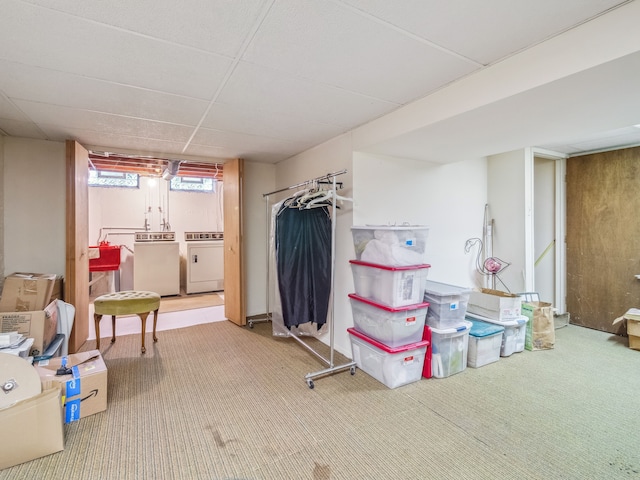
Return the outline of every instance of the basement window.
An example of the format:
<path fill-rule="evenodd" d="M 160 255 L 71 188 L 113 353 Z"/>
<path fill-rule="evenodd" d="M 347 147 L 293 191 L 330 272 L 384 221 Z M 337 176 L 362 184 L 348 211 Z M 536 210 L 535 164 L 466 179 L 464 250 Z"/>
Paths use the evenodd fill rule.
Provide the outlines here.
<path fill-rule="evenodd" d="M 170 184 L 170 190 L 175 191 L 184 191 L 204 193 L 215 193 L 216 191 L 217 180 L 213 178 L 190 177 L 184 176 L 178 176 L 171 179 Z"/>
<path fill-rule="evenodd" d="M 135 173 L 116 172 L 101 170 L 95 170 L 89 170 L 88 186 L 105 187 L 132 188 L 139 188 L 139 175 Z"/>

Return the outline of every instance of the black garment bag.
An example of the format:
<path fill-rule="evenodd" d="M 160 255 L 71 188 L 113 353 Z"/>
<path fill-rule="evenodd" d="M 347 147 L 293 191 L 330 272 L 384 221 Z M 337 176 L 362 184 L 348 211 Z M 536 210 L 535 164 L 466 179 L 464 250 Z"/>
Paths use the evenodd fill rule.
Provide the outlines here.
<path fill-rule="evenodd" d="M 281 300 L 284 324 L 287 328 L 314 321 L 319 329 L 326 323 L 331 291 L 331 219 L 327 206 L 306 209 L 294 208 L 283 205 L 277 215 L 275 232 L 278 284 Z"/>

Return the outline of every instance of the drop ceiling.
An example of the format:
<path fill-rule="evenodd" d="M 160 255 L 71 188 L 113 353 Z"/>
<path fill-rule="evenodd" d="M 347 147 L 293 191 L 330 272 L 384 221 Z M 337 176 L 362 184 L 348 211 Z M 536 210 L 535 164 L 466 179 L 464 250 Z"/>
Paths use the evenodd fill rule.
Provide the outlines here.
<path fill-rule="evenodd" d="M 111 0 L 1 0 L 0 42 L 0 135 L 62 141 L 71 138 L 99 151 L 147 153 L 173 158 L 225 159 L 238 157 L 258 162 L 275 163 L 395 111 L 456 82 L 631 2 L 616 0 L 407 0 L 395 2 L 384 0 L 142 0 L 135 1 Z M 528 145 L 511 116 L 501 131 L 485 127 L 460 155 L 485 155 L 531 145 L 568 154 L 640 144 L 640 131 L 628 117 L 588 128 L 538 136 L 547 143 Z M 450 153 L 478 119 L 479 112 L 451 120 L 426 133 L 399 136 L 377 147 L 380 153 L 419 158 L 418 150 L 430 147 Z M 487 114 L 508 115 L 509 108 L 532 108 L 541 118 L 554 112 L 535 111 L 545 90 L 536 89 L 527 96 L 502 103 L 485 107 Z M 520 127 L 530 132 L 541 125 L 531 120 Z M 547 88 L 574 89 L 569 80 Z"/>

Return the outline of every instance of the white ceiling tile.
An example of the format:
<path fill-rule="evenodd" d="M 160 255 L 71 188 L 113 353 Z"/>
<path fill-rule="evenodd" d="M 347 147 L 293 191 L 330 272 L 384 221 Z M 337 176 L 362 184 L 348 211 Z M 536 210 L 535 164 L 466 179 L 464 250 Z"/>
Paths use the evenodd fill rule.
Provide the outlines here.
<path fill-rule="evenodd" d="M 10 100 L 1 94 L 0 95 L 0 118 L 4 119 L 20 121 L 28 121 L 29 119 L 18 109 L 12 104 Z M 1 79 L 0 81 L 0 85 L 2 85 Z M 0 69 L 0 76 L 1 74 L 1 67 Z"/>
<path fill-rule="evenodd" d="M 405 104 L 449 82 L 478 68 L 478 65 L 443 51 L 378 22 L 374 22 L 367 18 L 326 0 L 291 0 L 284 2 L 276 2 L 243 56 L 243 60 L 275 69 L 288 74 L 396 103 Z"/>
<path fill-rule="evenodd" d="M 353 127 L 396 109 L 399 105 L 356 94 L 345 90 L 287 76 L 275 71 L 246 63 L 240 62 L 230 80 L 219 96 L 218 101 L 231 106 L 246 109 L 254 109 L 286 115 L 296 118 L 305 118 L 309 122 L 329 124 L 344 127 Z"/>
<path fill-rule="evenodd" d="M 45 128 L 49 138 L 56 138 L 60 137 L 60 142 L 64 139 L 73 139 L 77 141 L 87 148 L 94 148 L 101 151 L 117 152 L 117 148 L 125 150 L 129 153 L 134 153 L 143 154 L 147 152 L 153 152 L 158 155 L 165 154 L 179 155 L 183 148 L 183 144 L 160 139 L 153 139 L 102 132 L 87 130 L 79 128 L 66 128 L 63 130 L 54 125 L 47 125 Z"/>
<path fill-rule="evenodd" d="M 206 145 L 233 148 L 240 145 L 239 149 L 243 151 L 259 146 L 269 151 L 279 151 L 281 150 L 289 152 L 300 151 L 299 149 L 305 147 L 299 142 L 287 142 L 282 140 L 265 137 L 228 132 L 204 128 L 200 128 L 193 138 L 192 143 L 198 145 Z"/>
<path fill-rule="evenodd" d="M 193 127 L 108 114 L 21 100 L 17 100 L 16 105 L 29 117 L 36 118 L 40 127 L 49 131 L 54 130 L 65 136 L 67 131 L 78 129 L 91 130 L 104 133 L 186 143 L 193 130 Z M 61 139 L 57 135 L 55 139 Z"/>
<path fill-rule="evenodd" d="M 263 0 L 189 0 L 177 2 L 173 0 L 108 0 L 84 0 L 80 2 L 73 0 L 24 0 L 29 3 L 120 28 L 183 45 L 187 45 L 208 51 L 228 56 L 235 56 L 257 17 Z"/>
<path fill-rule="evenodd" d="M 294 141 L 294 140 L 306 142 L 315 145 L 327 139 L 343 133 L 344 128 L 328 124 L 311 122 L 302 117 L 296 117 L 254 109 L 246 109 L 234 107 L 225 104 L 215 103 L 202 123 L 202 127 L 231 132 L 268 137 L 284 140 Z"/>
<path fill-rule="evenodd" d="M 210 102 L 145 89 L 106 82 L 82 76 L 0 60 L 0 86 L 9 97 L 100 112 L 192 125 L 197 125 Z M 0 99 L 0 116 L 5 111 Z"/>
<path fill-rule="evenodd" d="M 484 64 L 492 63 L 510 54 L 531 46 L 624 2 L 623 0 L 486 0 L 480 1 L 458 0 L 404 0 L 401 9 L 397 3 L 386 0 L 338 0 L 343 3 L 374 16 L 442 47 Z"/>
<path fill-rule="evenodd" d="M 121 30 L 107 27 L 75 17 L 11 0 L 6 0 L 3 6 L 0 32 L 1 58 L 8 60 L 77 74 L 114 82 L 197 98 L 210 99 L 218 87 L 232 62 L 228 58 L 126 32 Z"/>
<path fill-rule="evenodd" d="M 2 118 L 0 118 L 0 130 L 12 137 L 19 137 L 39 139 L 47 139 L 47 135 L 34 124 L 35 123 Z"/>

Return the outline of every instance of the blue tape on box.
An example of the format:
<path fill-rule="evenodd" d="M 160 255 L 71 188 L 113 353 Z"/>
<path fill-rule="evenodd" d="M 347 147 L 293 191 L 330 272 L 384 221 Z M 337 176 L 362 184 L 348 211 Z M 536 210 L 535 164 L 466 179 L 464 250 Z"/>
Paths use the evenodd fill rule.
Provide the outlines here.
<path fill-rule="evenodd" d="M 67 398 L 75 396 L 80 394 L 81 390 L 81 381 L 79 371 L 77 365 L 72 368 L 72 376 L 74 377 L 66 382 L 66 389 L 65 394 Z"/>
<path fill-rule="evenodd" d="M 65 423 L 70 423 L 76 421 L 80 419 L 80 407 L 81 399 L 77 398 L 72 400 L 67 400 L 65 404 Z"/>

